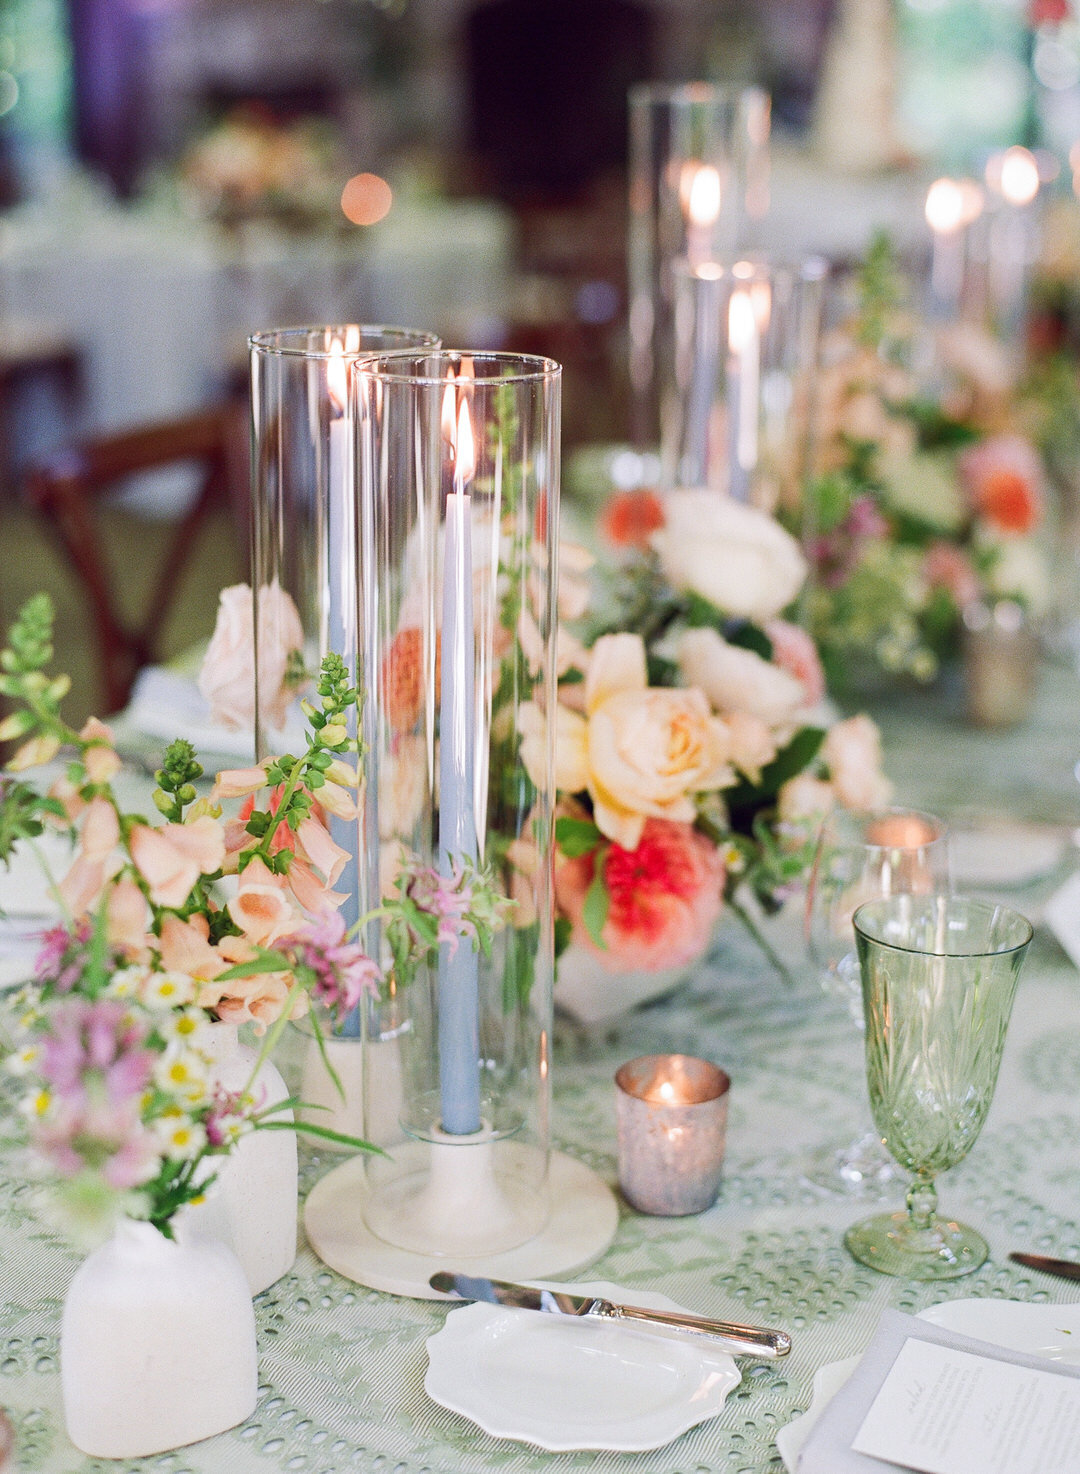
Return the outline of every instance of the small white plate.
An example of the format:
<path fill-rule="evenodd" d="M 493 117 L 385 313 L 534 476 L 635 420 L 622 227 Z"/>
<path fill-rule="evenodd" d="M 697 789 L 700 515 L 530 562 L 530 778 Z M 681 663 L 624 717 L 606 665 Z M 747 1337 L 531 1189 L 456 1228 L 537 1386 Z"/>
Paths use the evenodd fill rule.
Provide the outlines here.
<path fill-rule="evenodd" d="M 941 1303 L 922 1311 L 918 1318 L 949 1331 L 1013 1350 L 1080 1366 L 1080 1304 L 1054 1305 L 1016 1302 L 993 1299 L 965 1299 Z M 781 1428 L 775 1442 L 788 1473 L 795 1474 L 798 1458 L 811 1431 L 828 1404 L 852 1374 L 861 1358 L 855 1357 L 823 1366 L 814 1377 L 812 1402 L 807 1412 Z"/>
<path fill-rule="evenodd" d="M 450 1313 L 442 1330 L 427 1341 L 429 1364 L 424 1388 L 435 1402 L 472 1420 L 492 1436 L 524 1441 L 551 1452 L 585 1450 L 636 1452 L 660 1447 L 721 1410 L 728 1394 L 739 1384 L 740 1374 L 731 1356 L 696 1344 L 620 1325 L 476 1303 Z M 665 1296 L 602 1283 L 542 1286 L 660 1309 L 683 1309 Z"/>

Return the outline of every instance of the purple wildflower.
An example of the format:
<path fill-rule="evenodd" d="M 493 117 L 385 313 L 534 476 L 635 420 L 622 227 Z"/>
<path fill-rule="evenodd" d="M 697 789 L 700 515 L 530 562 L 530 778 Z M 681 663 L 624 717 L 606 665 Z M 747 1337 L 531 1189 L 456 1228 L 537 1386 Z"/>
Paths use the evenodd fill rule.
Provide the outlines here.
<path fill-rule="evenodd" d="M 419 909 L 436 918 L 438 923 L 437 942 L 449 944 L 451 954 L 455 951 L 459 937 L 475 940 L 476 928 L 466 914 L 471 908 L 473 898 L 471 881 L 464 871 L 455 868 L 453 876 L 448 878 L 432 867 L 418 867 L 407 881 L 404 893 Z"/>
<path fill-rule="evenodd" d="M 85 970 L 92 932 L 90 920 L 82 917 L 70 929 L 61 925 L 51 928 L 42 934 L 42 945 L 35 962 L 35 977 L 42 986 L 50 986 L 57 992 L 70 992 L 80 980 Z"/>
<path fill-rule="evenodd" d="M 153 1052 L 142 1047 L 147 1033 L 146 1026 L 132 1021 L 121 1001 L 74 999 L 57 1009 L 43 1044 L 40 1075 L 61 1099 L 73 1104 L 87 1102 L 91 1093 L 104 1096 L 109 1105 L 120 1105 L 140 1095 L 150 1080 L 155 1059 Z"/>
<path fill-rule="evenodd" d="M 320 916 L 302 933 L 283 939 L 279 945 L 293 956 L 295 967 L 307 969 L 313 977 L 311 997 L 340 1015 L 351 1010 L 365 994 L 376 997 L 382 973 L 377 963 L 367 955 L 359 944 L 347 942 L 345 919 L 336 910 Z"/>

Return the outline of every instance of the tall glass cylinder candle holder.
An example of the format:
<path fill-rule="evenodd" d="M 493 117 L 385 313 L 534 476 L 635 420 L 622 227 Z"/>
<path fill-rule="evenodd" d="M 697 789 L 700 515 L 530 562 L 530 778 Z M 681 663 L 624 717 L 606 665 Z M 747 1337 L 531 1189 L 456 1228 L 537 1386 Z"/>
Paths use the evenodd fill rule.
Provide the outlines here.
<path fill-rule="evenodd" d="M 665 392 L 662 444 L 662 479 L 667 486 L 705 486 L 771 511 L 781 504 L 797 508 L 810 450 L 813 384 L 817 363 L 826 263 L 816 256 L 791 267 L 747 259 L 725 265 L 715 261 L 675 264 L 675 347 L 671 381 Z"/>
<path fill-rule="evenodd" d="M 464 1257 L 502 1252 L 534 1237 L 548 1214 L 549 1079 L 553 967 L 553 736 L 545 714 L 554 711 L 561 368 L 550 360 L 510 354 L 443 353 L 367 360 L 355 375 L 360 613 L 356 656 L 364 701 L 361 717 L 365 856 L 361 885 L 366 949 L 384 968 L 382 996 L 369 1007 L 364 1122 L 390 1155 L 368 1160 L 364 1221 L 376 1238 L 412 1253 Z M 433 946 L 378 913 L 388 899 L 439 897 L 448 922 Z M 478 946 L 481 912 L 494 923 L 489 946 Z"/>
<path fill-rule="evenodd" d="M 635 441 L 646 449 L 657 446 L 660 438 L 660 387 L 670 366 L 674 320 L 673 263 L 686 257 L 693 263 L 732 256 L 751 245 L 754 225 L 768 210 L 770 98 L 758 88 L 740 89 L 698 82 L 685 84 L 640 84 L 629 93 L 630 134 L 628 272 L 629 282 L 630 369 Z"/>
<path fill-rule="evenodd" d="M 333 650 L 350 659 L 357 642 L 358 596 L 353 427 L 350 382 L 357 361 L 364 355 L 438 347 L 436 335 L 413 329 L 376 325 L 343 324 L 280 329 L 257 333 L 251 338 L 252 531 L 252 582 L 255 637 L 254 710 L 256 757 L 295 750 L 304 743 L 304 721 L 298 705 L 326 653 Z M 346 894 L 341 913 L 351 928 L 360 916 L 359 858 L 363 839 L 356 822 L 330 817 L 332 837 L 350 855 L 335 887 Z M 360 1036 L 358 1012 L 345 1026 L 347 1033 Z"/>

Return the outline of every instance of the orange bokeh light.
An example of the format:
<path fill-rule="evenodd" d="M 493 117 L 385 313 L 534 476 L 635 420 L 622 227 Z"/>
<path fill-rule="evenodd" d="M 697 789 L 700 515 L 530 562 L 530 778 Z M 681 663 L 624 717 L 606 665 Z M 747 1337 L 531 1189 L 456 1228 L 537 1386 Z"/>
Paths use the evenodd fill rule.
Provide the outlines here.
<path fill-rule="evenodd" d="M 361 173 L 349 179 L 342 192 L 341 207 L 346 217 L 355 225 L 372 225 L 384 218 L 392 206 L 392 192 L 387 182 L 379 176 L 369 173 Z"/>

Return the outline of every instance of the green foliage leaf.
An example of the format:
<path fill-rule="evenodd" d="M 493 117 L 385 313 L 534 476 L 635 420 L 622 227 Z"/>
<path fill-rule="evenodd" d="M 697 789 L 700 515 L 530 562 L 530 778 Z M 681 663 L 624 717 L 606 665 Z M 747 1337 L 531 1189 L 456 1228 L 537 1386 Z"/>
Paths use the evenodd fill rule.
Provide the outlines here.
<path fill-rule="evenodd" d="M 748 621 L 741 621 L 728 626 L 724 636 L 729 644 L 747 649 L 757 654 L 766 661 L 771 661 L 773 656 L 773 643 L 761 628 Z"/>
<path fill-rule="evenodd" d="M 814 761 L 825 737 L 825 729 L 804 726 L 762 771 L 760 782 L 756 785 L 745 780 L 725 794 L 733 817 L 739 810 L 756 809 L 774 800 L 781 786 L 791 778 L 802 772 Z"/>
<path fill-rule="evenodd" d="M 564 816 L 556 819 L 555 830 L 556 843 L 567 858 L 577 858 L 592 852 L 601 841 L 602 837 L 599 829 L 593 821 Z"/>
<path fill-rule="evenodd" d="M 596 945 L 606 949 L 606 943 L 601 936 L 608 917 L 610 906 L 610 895 L 607 889 L 604 872 L 604 865 L 602 859 L 597 862 L 594 877 L 586 894 L 583 909 L 583 920 L 589 936 Z"/>

